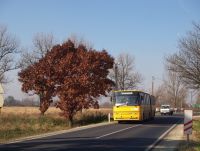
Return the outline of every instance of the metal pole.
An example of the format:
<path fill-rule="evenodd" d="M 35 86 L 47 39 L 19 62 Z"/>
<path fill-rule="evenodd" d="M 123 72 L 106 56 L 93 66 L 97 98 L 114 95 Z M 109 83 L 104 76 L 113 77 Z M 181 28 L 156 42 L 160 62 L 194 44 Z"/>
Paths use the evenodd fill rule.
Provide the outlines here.
<path fill-rule="evenodd" d="M 154 93 L 154 76 L 152 76 L 152 96 Z"/>
<path fill-rule="evenodd" d="M 110 113 L 108 113 L 108 121 L 110 124 Z"/>
<path fill-rule="evenodd" d="M 191 103 L 191 109 L 192 107 L 192 96 L 193 98 L 192 94 L 192 90 L 191 92 L 191 100 L 190 105 Z"/>
<path fill-rule="evenodd" d="M 118 67 L 116 63 L 115 64 L 115 90 L 118 90 Z"/>
<path fill-rule="evenodd" d="M 189 147 L 189 134 L 187 134 L 187 144 Z"/>

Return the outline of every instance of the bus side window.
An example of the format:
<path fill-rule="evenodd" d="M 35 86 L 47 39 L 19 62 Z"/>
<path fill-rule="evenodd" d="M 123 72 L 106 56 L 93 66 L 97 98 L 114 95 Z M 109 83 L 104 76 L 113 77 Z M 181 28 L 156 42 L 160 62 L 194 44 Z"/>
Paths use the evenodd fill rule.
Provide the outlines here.
<path fill-rule="evenodd" d="M 149 103 L 149 97 L 150 96 L 146 95 L 146 105 L 150 104 Z"/>
<path fill-rule="evenodd" d="M 116 100 L 115 95 L 113 93 L 110 99 L 111 102 L 114 106 L 116 102 Z"/>
<path fill-rule="evenodd" d="M 144 105 L 146 105 L 146 94 L 144 94 Z"/>
<path fill-rule="evenodd" d="M 148 94 L 148 105 L 150 105 L 150 96 Z"/>
<path fill-rule="evenodd" d="M 149 97 L 150 96 L 146 95 L 146 105 L 150 104 L 149 103 Z"/>
<path fill-rule="evenodd" d="M 145 104 L 148 105 L 149 105 L 149 96 L 150 95 L 146 94 L 146 99 Z"/>
<path fill-rule="evenodd" d="M 151 98 L 149 94 L 149 105 L 151 105 Z"/>
<path fill-rule="evenodd" d="M 155 101 L 153 96 L 151 96 L 150 99 L 150 103 L 151 105 L 155 105 Z"/>
<path fill-rule="evenodd" d="M 151 95 L 150 98 L 150 104 L 151 106 L 153 102 L 151 101 L 153 101 Z"/>
<path fill-rule="evenodd" d="M 140 101 L 141 103 L 139 104 L 143 105 L 144 103 L 144 96 L 141 92 L 140 94 Z"/>

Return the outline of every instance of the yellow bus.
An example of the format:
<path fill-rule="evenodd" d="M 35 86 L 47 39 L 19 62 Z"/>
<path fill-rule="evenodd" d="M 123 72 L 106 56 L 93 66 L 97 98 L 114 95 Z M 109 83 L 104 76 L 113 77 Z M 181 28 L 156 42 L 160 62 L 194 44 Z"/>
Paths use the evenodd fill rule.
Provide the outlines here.
<path fill-rule="evenodd" d="M 119 122 L 120 123 L 122 121 L 142 121 L 150 119 L 154 119 L 155 115 L 155 98 L 149 94 L 142 91 L 134 90 L 119 90 L 117 91 L 113 91 L 112 99 L 113 105 L 114 103 L 113 110 L 113 116 L 114 120 Z"/>

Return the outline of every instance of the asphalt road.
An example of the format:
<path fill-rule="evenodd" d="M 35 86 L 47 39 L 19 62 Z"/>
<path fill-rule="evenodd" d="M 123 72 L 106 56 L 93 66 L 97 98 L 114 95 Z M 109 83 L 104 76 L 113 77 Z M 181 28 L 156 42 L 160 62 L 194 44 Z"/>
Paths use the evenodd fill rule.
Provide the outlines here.
<path fill-rule="evenodd" d="M 148 121 L 139 123 L 137 122 L 132 123 L 114 124 L 107 125 L 71 132 L 66 133 L 34 140 L 17 143 L 8 144 L 4 145 L 0 145 L 0 151 L 34 151 L 38 150 L 43 151 L 107 151 L 105 150 L 114 151 L 140 151 L 144 150 L 154 143 L 161 135 L 171 127 L 178 122 L 183 122 L 183 117 L 177 115 L 175 116 L 158 116 L 152 121 Z"/>

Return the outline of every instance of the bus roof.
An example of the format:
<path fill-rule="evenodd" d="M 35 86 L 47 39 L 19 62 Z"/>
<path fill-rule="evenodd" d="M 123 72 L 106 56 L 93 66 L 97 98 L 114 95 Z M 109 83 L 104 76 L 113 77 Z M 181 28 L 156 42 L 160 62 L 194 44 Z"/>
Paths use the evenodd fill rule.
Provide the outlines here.
<path fill-rule="evenodd" d="M 140 90 L 115 90 L 112 92 L 140 92 L 145 93 L 150 95 L 150 94 Z"/>

